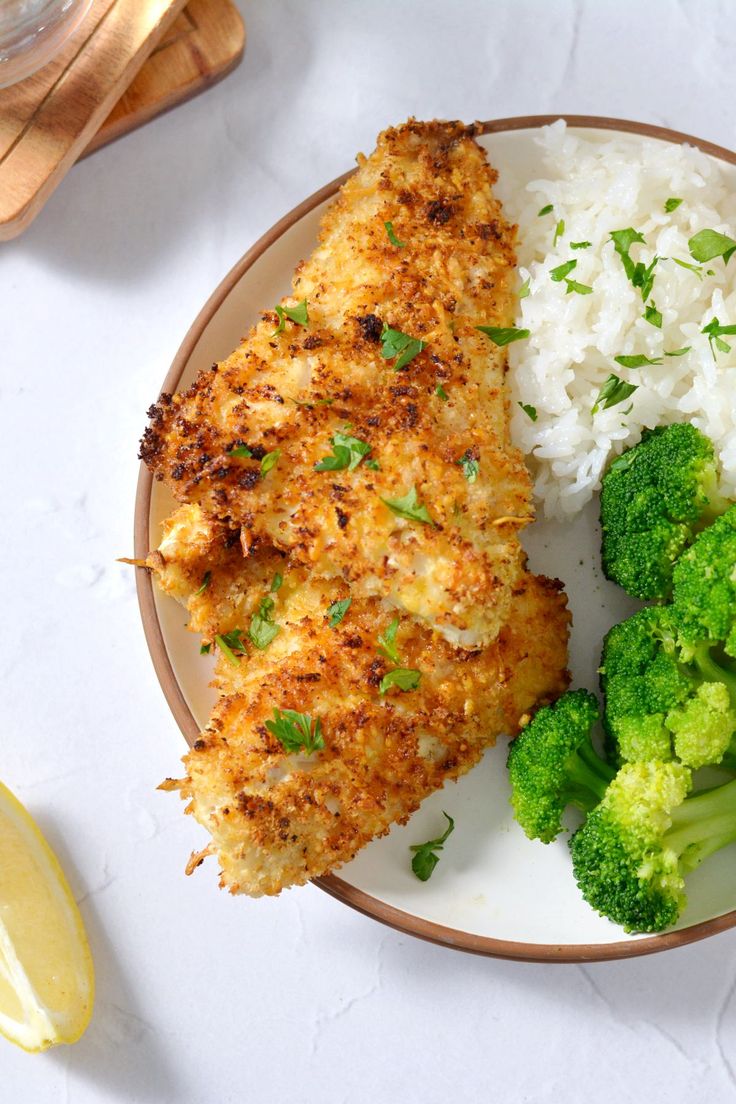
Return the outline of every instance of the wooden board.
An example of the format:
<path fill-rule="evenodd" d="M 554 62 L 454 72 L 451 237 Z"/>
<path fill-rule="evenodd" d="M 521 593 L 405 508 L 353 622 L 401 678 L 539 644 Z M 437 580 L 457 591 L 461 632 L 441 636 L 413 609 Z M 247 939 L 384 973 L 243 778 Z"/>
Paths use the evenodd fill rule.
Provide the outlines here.
<path fill-rule="evenodd" d="M 148 121 L 157 115 L 191 98 L 231 72 L 241 60 L 245 44 L 245 31 L 242 19 L 232 0 L 192 0 L 177 18 L 87 147 L 84 156 Z"/>
<path fill-rule="evenodd" d="M 31 221 L 87 145 L 185 5 L 185 0 L 94 0 L 88 14 L 57 57 L 31 77 L 0 92 L 0 240 L 16 237 Z"/>

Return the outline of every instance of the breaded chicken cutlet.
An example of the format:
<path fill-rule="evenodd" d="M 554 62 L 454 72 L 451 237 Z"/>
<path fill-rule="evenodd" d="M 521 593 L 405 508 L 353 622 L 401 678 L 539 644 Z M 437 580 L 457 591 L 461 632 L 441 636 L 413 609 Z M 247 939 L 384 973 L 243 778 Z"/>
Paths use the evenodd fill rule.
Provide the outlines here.
<path fill-rule="evenodd" d="M 269 310 L 230 357 L 201 375 L 186 393 L 162 397 L 152 409 L 140 456 L 180 501 L 198 502 L 207 513 L 243 528 L 249 539 L 263 538 L 324 578 L 343 577 L 356 595 L 385 597 L 396 608 L 423 620 L 453 642 L 472 648 L 491 641 L 504 623 L 523 563 L 517 532 L 532 519 L 530 481 L 521 456 L 509 441 L 504 352 L 476 327 L 511 327 L 515 304 L 514 234 L 491 190 L 496 177 L 471 129 L 456 123 L 409 123 L 381 134 L 376 151 L 345 184 L 323 220 L 318 249 L 295 272 L 292 295 L 280 305 L 281 316 Z M 318 469 L 342 433 L 371 450 L 353 470 Z"/>
<path fill-rule="evenodd" d="M 525 572 L 514 595 L 514 615 L 491 644 L 472 652 L 453 646 L 416 618 L 400 617 L 392 646 L 404 669 L 422 673 L 417 687 L 409 693 L 394 687 L 382 694 L 380 685 L 396 664 L 379 650 L 378 637 L 385 637 L 394 613 L 380 598 L 352 598 L 340 621 L 332 626 L 329 609 L 351 595 L 343 581 L 322 579 L 288 562 L 271 547 L 258 548 L 244 559 L 236 532 L 202 514 L 197 506 L 182 506 L 165 525 L 164 540 L 148 560 L 162 589 L 188 608 L 191 628 L 210 642 L 253 624 L 265 597 L 277 634 L 265 650 L 255 647 L 243 632 L 242 655 L 219 650 L 214 683 L 220 697 L 208 725 L 185 759 L 186 778 L 165 784 L 188 800 L 187 810 L 209 831 L 213 842 L 192 860 L 216 853 L 222 869 L 221 885 L 254 896 L 277 893 L 285 886 L 301 884 L 348 861 L 367 842 L 408 819 L 426 796 L 473 767 L 499 734 L 516 734 L 520 719 L 538 703 L 558 696 L 565 688 L 567 609 L 558 584 Z M 324 747 L 314 754 L 288 750 L 268 728 L 275 711 L 290 709 L 319 721 Z"/>
<path fill-rule="evenodd" d="M 528 574 L 518 531 L 532 519 L 529 478 L 520 455 L 509 443 L 505 352 L 477 327 L 511 327 L 514 313 L 514 238 L 491 191 L 496 176 L 467 126 L 412 122 L 381 134 L 376 151 L 345 185 L 324 218 L 317 251 L 294 275 L 293 294 L 261 319 L 229 359 L 202 374 L 186 393 L 162 397 L 153 408 L 140 455 L 185 506 L 167 522 L 161 547 L 148 558 L 160 586 L 190 609 L 190 624 L 218 654 L 215 683 L 220 696 L 209 724 L 186 759 L 186 778 L 165 785 L 180 792 L 213 840 L 192 862 L 216 852 L 225 887 L 256 896 L 306 881 L 347 861 L 368 841 L 407 819 L 425 796 L 471 768 L 500 733 L 514 734 L 526 713 L 565 689 L 568 616 L 559 584 Z"/>

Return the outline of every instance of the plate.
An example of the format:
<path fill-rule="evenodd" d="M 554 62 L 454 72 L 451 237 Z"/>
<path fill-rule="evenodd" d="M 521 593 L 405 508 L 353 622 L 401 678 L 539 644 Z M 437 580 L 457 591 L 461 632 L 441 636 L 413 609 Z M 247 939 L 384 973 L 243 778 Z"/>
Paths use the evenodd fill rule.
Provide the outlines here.
<path fill-rule="evenodd" d="M 583 962 L 641 955 L 688 943 L 736 926 L 736 871 L 731 848 L 723 850 L 688 878 L 689 904 L 676 928 L 656 936 L 624 936 L 620 928 L 595 914 L 582 899 L 573 880 L 565 837 L 548 846 L 527 840 L 511 815 L 505 766 L 506 746 L 502 740 L 471 773 L 428 798 L 408 824 L 371 843 L 338 872 L 315 881 L 323 890 L 356 909 L 401 931 L 458 949 L 505 958 L 535 961 Z M 283 218 L 247 252 L 210 297 L 189 331 L 161 388 L 169 393 L 187 387 L 199 370 L 227 356 L 264 307 L 288 293 L 293 267 L 314 248 L 320 216 L 347 174 L 319 190 Z M 572 684 L 595 688 L 602 636 L 610 626 L 639 607 L 600 575 L 596 508 L 594 502 L 571 523 L 538 522 L 526 533 L 531 569 L 565 580 L 574 617 L 571 651 Z M 183 627 L 180 606 L 156 592 L 148 572 L 139 571 L 138 592 L 144 628 L 155 669 L 176 720 L 190 745 L 205 725 L 213 703 L 210 659 L 200 656 L 198 638 Z M 500 176 L 496 192 L 504 199 L 504 169 L 530 180 L 541 175 L 538 129 L 560 116 L 536 116 L 487 122 L 481 140 Z M 627 121 L 564 115 L 568 125 L 591 137 L 609 138 L 611 131 L 644 136 L 666 142 L 689 142 L 717 159 L 736 184 L 736 154 L 685 134 Z M 137 492 L 135 530 L 136 557 L 144 557 L 158 542 L 158 525 L 173 509 L 174 499 L 142 465 Z M 410 871 L 408 845 L 436 836 L 442 829 L 445 808 L 461 827 L 448 843 L 432 880 L 421 884 Z"/>

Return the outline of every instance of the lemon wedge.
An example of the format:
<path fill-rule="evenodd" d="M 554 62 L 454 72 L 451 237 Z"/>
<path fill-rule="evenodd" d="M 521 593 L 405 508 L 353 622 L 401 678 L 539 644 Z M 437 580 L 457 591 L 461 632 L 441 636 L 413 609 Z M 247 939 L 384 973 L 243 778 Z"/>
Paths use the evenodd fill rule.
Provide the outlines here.
<path fill-rule="evenodd" d="M 94 991 L 94 975 L 91 955 L 79 910 L 57 859 L 34 821 L 13 794 L 0 782 L 0 1032 L 27 1051 L 40 1051 L 58 1043 L 73 1043 L 83 1034 L 91 1015 Z"/>

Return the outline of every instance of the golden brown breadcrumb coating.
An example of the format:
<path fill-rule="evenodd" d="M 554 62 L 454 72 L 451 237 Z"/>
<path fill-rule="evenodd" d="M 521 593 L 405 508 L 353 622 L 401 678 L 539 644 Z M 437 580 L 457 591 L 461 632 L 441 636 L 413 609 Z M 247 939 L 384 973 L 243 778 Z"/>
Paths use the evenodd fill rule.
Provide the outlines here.
<path fill-rule="evenodd" d="M 427 795 L 471 768 L 500 733 L 515 734 L 521 718 L 540 702 L 557 697 L 566 688 L 566 637 L 569 618 L 559 584 L 524 572 L 514 595 L 514 616 L 491 644 L 473 652 L 455 647 L 415 618 L 401 616 L 394 644 L 404 666 L 422 673 L 417 690 L 380 692 L 381 679 L 394 664 L 379 653 L 378 642 L 394 615 L 379 599 L 354 598 L 340 623 L 330 628 L 327 607 L 350 594 L 344 582 L 317 578 L 298 566 L 290 569 L 273 549 L 258 549 L 246 558 L 223 524 L 207 520 L 196 507 L 184 506 L 168 521 L 162 546 L 148 559 L 162 588 L 190 609 L 190 628 L 209 637 L 246 628 L 264 595 L 274 600 L 272 616 L 280 631 L 265 651 L 245 641 L 244 653 L 236 662 L 220 651 L 214 683 L 221 695 L 208 726 L 185 759 L 186 778 L 167 787 L 180 789 L 190 811 L 213 837 L 206 853 L 216 853 L 222 869 L 221 885 L 255 896 L 279 892 L 284 886 L 301 884 L 349 860 L 369 840 L 385 833 L 393 822 L 404 823 Z M 292 709 L 321 720 L 325 748 L 310 755 L 288 753 L 266 726 L 275 710 Z M 284 576 L 278 591 L 270 591 L 276 570 Z M 199 594 L 206 571 L 211 577 Z"/>
<path fill-rule="evenodd" d="M 427 795 L 469 770 L 500 733 L 514 734 L 526 713 L 565 690 L 569 617 L 560 584 L 528 574 L 518 531 L 532 519 L 529 476 L 509 437 L 505 352 L 476 327 L 511 327 L 514 314 L 514 234 L 491 190 L 496 177 L 470 128 L 457 123 L 410 123 L 380 134 L 375 154 L 363 159 L 325 215 L 316 252 L 296 270 L 292 295 L 263 317 L 228 359 L 204 372 L 184 394 L 162 396 L 151 412 L 140 455 L 184 505 L 165 523 L 163 540 L 148 562 L 161 588 L 188 608 L 190 625 L 218 655 L 214 684 L 220 696 L 208 725 L 185 760 L 186 776 L 164 787 L 179 790 L 212 840 L 188 865 L 216 852 L 222 869 L 221 884 L 236 893 L 272 894 L 336 868 L 395 823 L 404 823 Z M 271 728 L 284 709 L 319 722 L 324 746 L 291 748 Z M 341 620 L 330 623 L 330 606 L 350 602 Z"/>
<path fill-rule="evenodd" d="M 264 538 L 324 578 L 343 577 L 356 595 L 385 597 L 397 608 L 425 620 L 453 642 L 471 648 L 493 639 L 505 621 L 523 560 L 516 533 L 531 517 L 529 478 L 520 454 L 509 444 L 504 352 L 475 327 L 512 325 L 514 309 L 514 234 L 491 190 L 496 177 L 470 128 L 454 123 L 410 123 L 381 134 L 377 148 L 345 185 L 323 219 L 318 249 L 296 270 L 292 293 L 281 305 L 292 309 L 306 299 L 309 324 L 300 325 L 269 310 L 228 359 L 203 373 L 185 394 L 164 395 L 153 408 L 140 455 L 181 501 L 198 502 L 208 513 L 244 530 L 248 540 Z M 348 424 L 352 435 L 368 444 L 380 471 L 361 463 L 351 471 L 316 471 L 314 465 L 331 452 L 331 438 Z M 381 334 L 386 326 L 424 343 L 424 347 L 402 370 L 394 371 L 395 357 L 384 360 Z M 403 498 L 413 487 L 432 524 L 399 517 L 383 501 Z M 262 477 L 261 459 L 279 450 L 278 463 Z M 476 479 L 470 482 L 461 459 L 477 461 Z M 384 223 L 391 222 L 398 247 L 390 240 Z"/>

